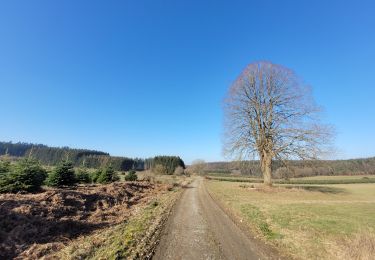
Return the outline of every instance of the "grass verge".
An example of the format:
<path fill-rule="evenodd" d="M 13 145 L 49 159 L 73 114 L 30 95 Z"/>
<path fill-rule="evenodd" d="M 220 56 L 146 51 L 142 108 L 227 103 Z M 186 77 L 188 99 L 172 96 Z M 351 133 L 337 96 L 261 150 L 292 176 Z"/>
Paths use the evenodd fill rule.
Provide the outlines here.
<path fill-rule="evenodd" d="M 82 237 L 74 241 L 50 257 L 53 259 L 147 259 L 151 258 L 154 249 L 163 224 L 166 220 L 173 205 L 181 192 L 181 189 L 175 189 L 158 196 L 148 204 L 141 207 L 137 208 L 133 216 L 129 218 L 126 222 L 120 224 L 85 237 Z"/>

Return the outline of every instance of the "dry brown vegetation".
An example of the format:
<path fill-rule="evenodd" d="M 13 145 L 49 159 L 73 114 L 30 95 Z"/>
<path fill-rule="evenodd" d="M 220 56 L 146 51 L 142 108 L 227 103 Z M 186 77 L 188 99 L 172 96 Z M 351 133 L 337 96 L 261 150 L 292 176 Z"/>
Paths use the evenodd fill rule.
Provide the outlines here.
<path fill-rule="evenodd" d="M 350 259 L 367 260 L 374 259 L 375 251 L 375 235 L 367 231 L 363 231 L 351 237 L 346 237 L 345 239 L 339 240 L 336 243 L 332 244 L 331 253 L 338 259 Z"/>
<path fill-rule="evenodd" d="M 149 202 L 155 194 L 168 190 L 168 185 L 158 184 L 145 183 L 115 183 L 101 186 L 79 187 L 75 189 L 51 189 L 39 194 L 6 194 L 0 195 L 0 259 L 18 258 L 22 259 L 26 258 L 37 259 L 52 252 L 60 249 L 77 237 L 91 233 L 96 230 L 102 229 L 122 222 L 128 218 L 132 213 L 133 206 Z"/>

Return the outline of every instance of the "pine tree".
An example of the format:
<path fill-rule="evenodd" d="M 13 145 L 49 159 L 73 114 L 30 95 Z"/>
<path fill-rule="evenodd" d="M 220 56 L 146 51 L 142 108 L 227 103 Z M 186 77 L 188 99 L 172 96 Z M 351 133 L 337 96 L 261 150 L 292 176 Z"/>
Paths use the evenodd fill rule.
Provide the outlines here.
<path fill-rule="evenodd" d="M 98 184 L 99 183 L 106 184 L 114 182 L 119 180 L 119 178 L 113 169 L 112 166 L 109 166 L 101 170 L 101 173 L 97 179 Z"/>
<path fill-rule="evenodd" d="M 23 159 L 16 164 L 14 168 L 9 168 L 10 172 L 0 176 L 0 192 L 2 193 L 9 192 L 14 193 L 22 191 L 31 192 L 38 191 L 43 183 L 47 176 L 47 173 L 45 169 L 43 169 L 39 162 L 31 159 Z"/>
<path fill-rule="evenodd" d="M 76 177 L 77 183 L 85 184 L 90 183 L 91 183 L 91 178 L 87 170 L 83 168 L 80 168 L 76 173 Z"/>
<path fill-rule="evenodd" d="M 125 181 L 136 181 L 138 178 L 136 174 L 136 171 L 132 170 L 130 171 L 129 171 L 127 175 L 125 177 Z"/>
<path fill-rule="evenodd" d="M 62 163 L 55 168 L 53 172 L 49 176 L 47 182 L 48 185 L 53 187 L 72 186 L 76 184 L 77 182 L 75 175 L 74 169 L 72 163 L 68 161 L 63 161 Z"/>

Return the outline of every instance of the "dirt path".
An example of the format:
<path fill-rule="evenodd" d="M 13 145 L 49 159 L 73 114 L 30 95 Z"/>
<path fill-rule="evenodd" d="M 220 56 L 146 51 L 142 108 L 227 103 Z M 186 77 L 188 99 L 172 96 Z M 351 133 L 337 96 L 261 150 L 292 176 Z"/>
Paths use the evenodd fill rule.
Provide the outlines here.
<path fill-rule="evenodd" d="M 159 245 L 153 258 L 157 260 L 172 259 L 176 260 L 181 259 L 249 259 L 263 259 L 268 258 L 257 248 L 256 243 L 247 237 L 220 208 L 213 200 L 207 192 L 203 184 L 203 180 L 200 178 L 194 181 L 183 193 L 168 221 Z"/>

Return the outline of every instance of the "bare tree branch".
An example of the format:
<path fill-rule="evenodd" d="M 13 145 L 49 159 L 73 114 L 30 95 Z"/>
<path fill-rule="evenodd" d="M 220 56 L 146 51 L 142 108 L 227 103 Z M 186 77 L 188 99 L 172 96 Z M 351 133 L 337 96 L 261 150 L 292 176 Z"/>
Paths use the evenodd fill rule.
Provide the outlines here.
<path fill-rule="evenodd" d="M 238 158 L 259 158 L 265 183 L 271 185 L 272 160 L 276 159 L 285 162 L 292 159 L 316 159 L 326 151 L 329 146 L 332 135 L 332 129 L 320 123 L 319 118 L 320 109 L 313 101 L 310 88 L 302 84 L 293 71 L 282 66 L 266 62 L 256 62 L 247 66 L 230 88 L 225 101 L 225 127 L 226 131 L 224 149 L 224 154 Z"/>

